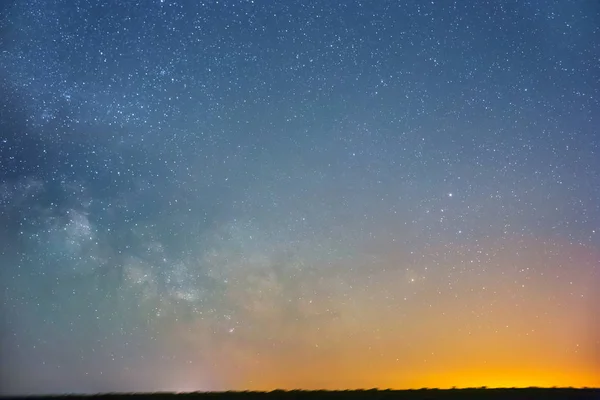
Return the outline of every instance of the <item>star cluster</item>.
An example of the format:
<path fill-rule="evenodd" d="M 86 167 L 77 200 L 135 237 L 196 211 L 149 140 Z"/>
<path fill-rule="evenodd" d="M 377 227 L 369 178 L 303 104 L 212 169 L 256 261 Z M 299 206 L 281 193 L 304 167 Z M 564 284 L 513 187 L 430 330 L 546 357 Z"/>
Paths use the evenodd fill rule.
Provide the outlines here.
<path fill-rule="evenodd" d="M 0 4 L 0 346 L 0 394 L 128 391 L 311 388 L 498 386 L 600 386 L 600 360 L 600 10 L 594 1 L 532 1 L 522 2 L 242 0 L 209 1 L 155 0 L 150 1 L 28 0 Z"/>

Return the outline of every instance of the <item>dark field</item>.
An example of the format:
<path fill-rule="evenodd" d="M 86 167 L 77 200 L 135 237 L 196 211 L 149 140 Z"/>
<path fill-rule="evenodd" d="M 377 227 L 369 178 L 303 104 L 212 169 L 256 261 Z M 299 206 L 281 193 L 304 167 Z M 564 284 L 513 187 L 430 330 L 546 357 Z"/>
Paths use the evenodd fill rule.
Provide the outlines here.
<path fill-rule="evenodd" d="M 278 390 L 269 392 L 239 392 L 173 393 L 156 393 L 102 394 L 86 396 L 80 395 L 49 396 L 3 397 L 3 399 L 18 399 L 89 400 L 115 400 L 119 399 L 140 400 L 223 400 L 227 399 L 242 400 L 278 399 L 287 400 L 314 400 L 325 399 L 330 400 L 343 399 L 370 400 L 399 399 L 414 400 L 437 399 L 483 399 L 487 400 L 498 399 L 545 399 L 554 400 L 563 399 L 600 400 L 600 389 L 586 388 L 582 389 L 564 388 L 530 388 L 496 389 L 475 388 L 471 389 L 449 389 L 445 390 L 431 389 L 407 390 L 378 390 L 326 391 L 282 391 Z"/>

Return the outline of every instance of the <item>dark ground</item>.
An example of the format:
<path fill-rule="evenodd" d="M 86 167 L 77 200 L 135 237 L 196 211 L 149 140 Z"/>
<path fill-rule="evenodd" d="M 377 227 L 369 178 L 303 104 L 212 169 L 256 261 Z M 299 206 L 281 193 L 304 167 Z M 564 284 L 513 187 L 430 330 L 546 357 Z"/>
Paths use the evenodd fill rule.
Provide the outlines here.
<path fill-rule="evenodd" d="M 368 400 L 378 400 L 397 399 L 414 400 L 437 399 L 483 399 L 487 400 L 498 399 L 541 399 L 556 400 L 561 399 L 600 400 L 600 388 L 596 389 L 551 388 L 497 389 L 475 388 L 471 389 L 453 389 L 445 390 L 431 389 L 409 390 L 375 390 L 329 391 L 286 391 L 258 392 L 218 392 L 177 394 L 173 393 L 142 393 L 120 394 L 102 394 L 90 396 L 75 395 L 53 396 L 3 397 L 3 399 L 56 400 L 115 400 L 119 399 L 138 400 L 221 400 L 231 399 L 236 400 L 258 400 L 262 399 L 275 400 L 318 400 L 322 399 L 331 400 L 345 399 Z"/>

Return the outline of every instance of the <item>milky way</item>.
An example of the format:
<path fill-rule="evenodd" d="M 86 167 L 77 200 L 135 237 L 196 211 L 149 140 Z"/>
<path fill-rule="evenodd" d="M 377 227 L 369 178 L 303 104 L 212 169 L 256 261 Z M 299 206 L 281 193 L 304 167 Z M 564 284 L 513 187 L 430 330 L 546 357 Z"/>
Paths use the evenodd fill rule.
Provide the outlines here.
<path fill-rule="evenodd" d="M 1 313 L 0 394 L 127 391 L 310 388 L 498 386 L 600 386 L 600 8 L 595 1 L 434 2 L 430 1 L 153 1 L 27 0 L 0 4 L 0 251 Z"/>

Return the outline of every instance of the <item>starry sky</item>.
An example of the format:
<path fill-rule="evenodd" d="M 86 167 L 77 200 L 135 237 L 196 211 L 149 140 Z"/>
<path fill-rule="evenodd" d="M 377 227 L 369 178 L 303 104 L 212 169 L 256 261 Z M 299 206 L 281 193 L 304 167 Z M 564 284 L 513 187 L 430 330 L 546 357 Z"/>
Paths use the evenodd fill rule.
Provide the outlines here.
<path fill-rule="evenodd" d="M 403 388 L 469 386 L 600 386 L 600 4 L 594 0 L 419 1 L 213 0 L 7 0 L 0 3 L 0 394 L 170 390 Z"/>

